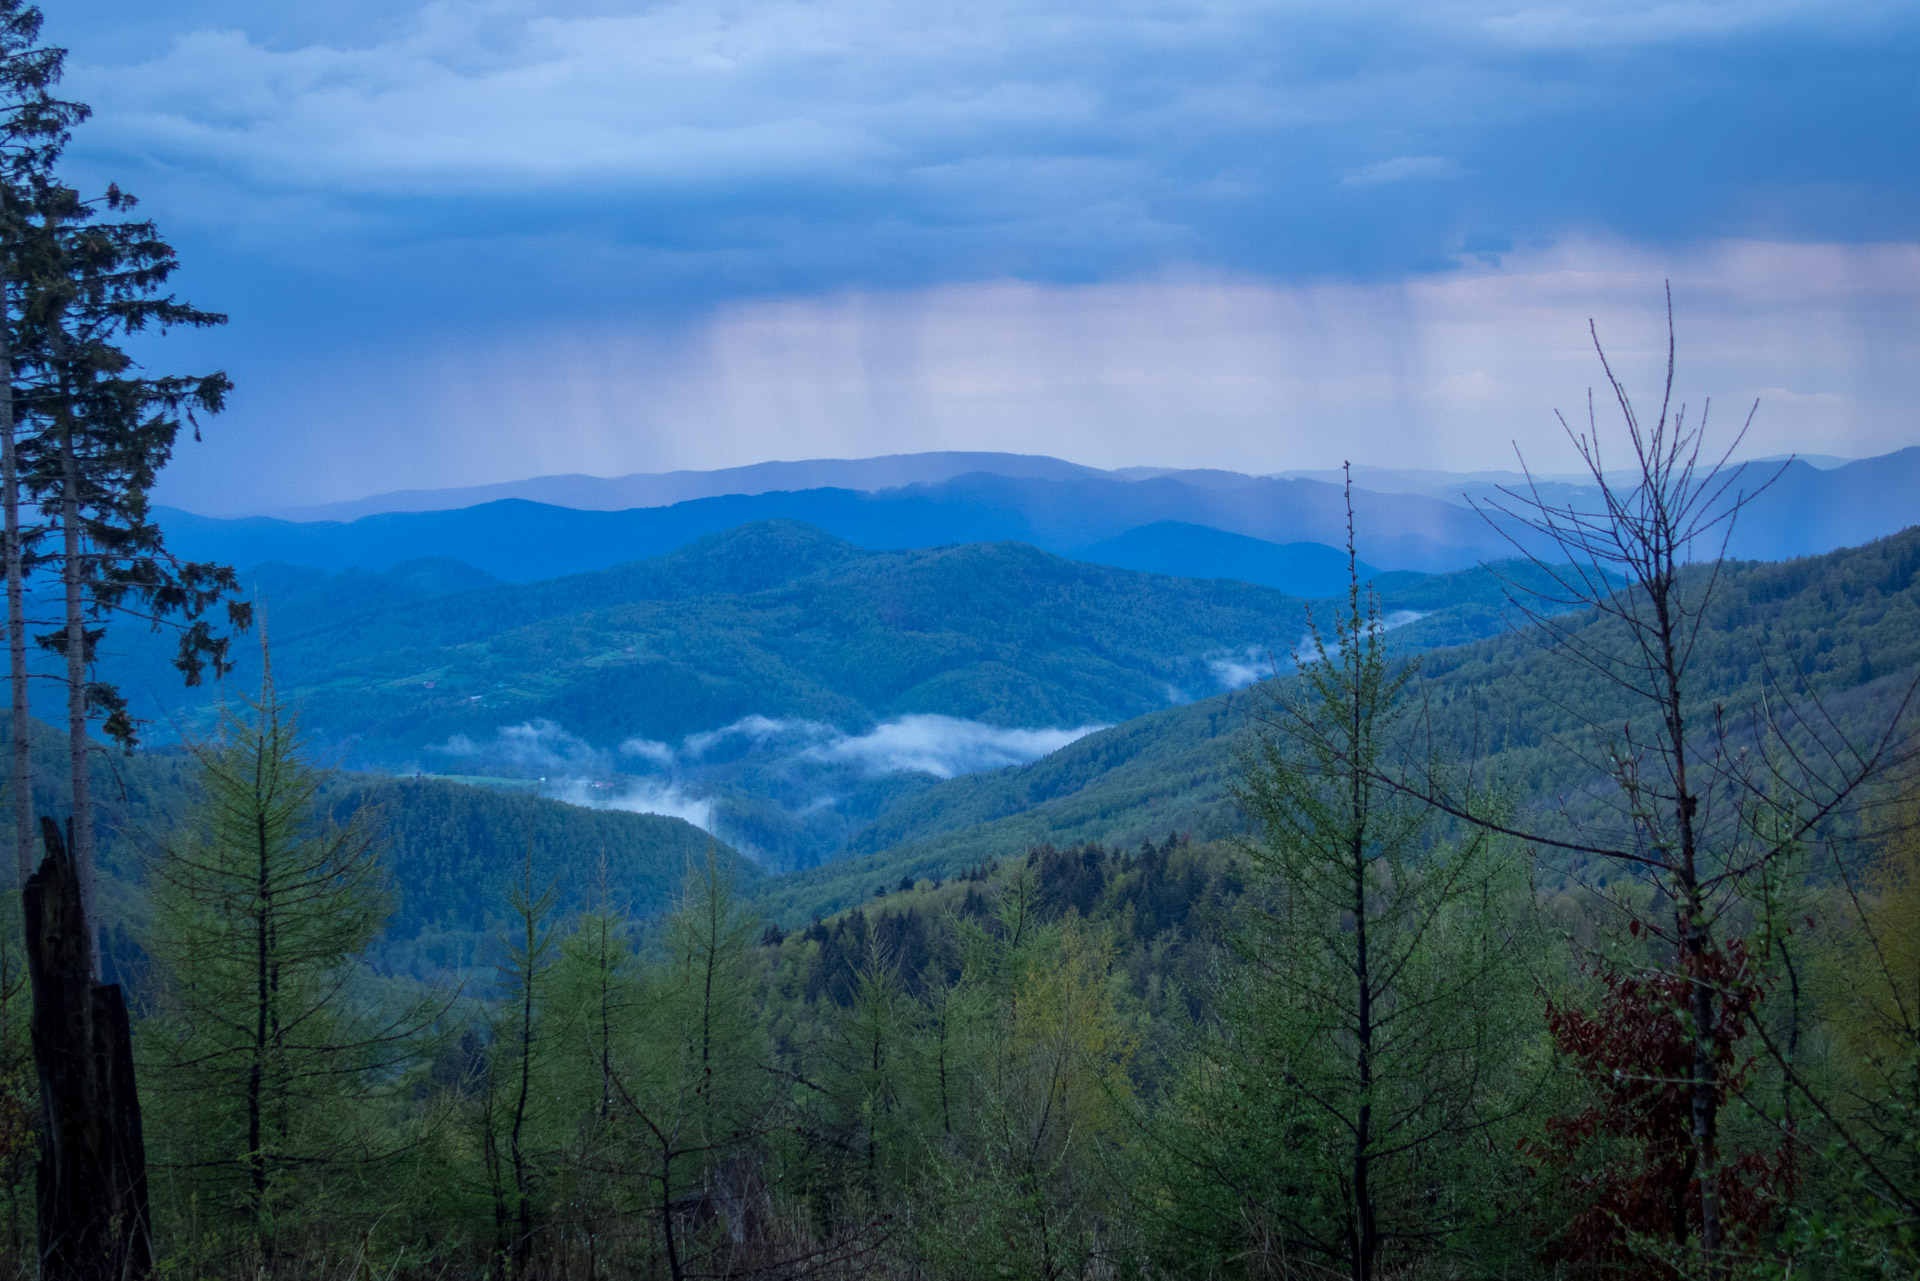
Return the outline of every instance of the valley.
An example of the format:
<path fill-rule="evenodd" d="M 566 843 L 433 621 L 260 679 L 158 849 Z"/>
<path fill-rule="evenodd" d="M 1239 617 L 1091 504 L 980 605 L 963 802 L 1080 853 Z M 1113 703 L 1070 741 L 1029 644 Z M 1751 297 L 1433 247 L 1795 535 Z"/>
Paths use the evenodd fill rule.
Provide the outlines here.
<path fill-rule="evenodd" d="M 1136 523 L 1069 556 L 1016 539 L 870 547 L 786 514 L 729 525 L 644 557 L 551 577 L 553 544 L 489 558 L 473 530 L 520 536 L 598 515 L 633 529 L 675 508 L 528 515 L 511 499 L 429 513 L 448 522 L 422 543 L 386 514 L 321 528 L 261 526 L 263 549 L 317 551 L 311 565 L 264 559 L 243 571 L 258 630 L 222 684 L 183 689 L 161 638 L 121 630 L 98 664 L 144 722 L 138 752 L 98 755 L 103 973 L 145 1001 L 173 1000 L 152 976 L 180 963 L 153 946 L 181 927 L 167 884 L 209 839 L 207 743 L 255 743 L 262 692 L 299 722 L 293 751 L 321 766 L 312 831 L 368 842 L 370 931 L 355 956 L 354 1001 L 390 1020 L 432 1007 L 465 1031 L 421 1061 L 439 1090 L 520 1037 L 578 1068 L 577 1039 L 626 1019 L 622 1053 L 651 1062 L 654 1001 L 721 1002 L 740 1037 L 763 1039 L 796 1088 L 790 1101 L 725 1076 L 727 1095 L 834 1135 L 879 1133 L 847 1083 L 853 1045 L 902 1109 L 896 1124 L 937 1134 L 946 1107 L 977 1137 L 994 1101 L 940 1102 L 939 1065 L 958 1062 L 977 1090 L 1018 1019 L 1080 1001 L 1059 1053 L 1123 1044 L 1101 1089 L 1137 1089 L 1166 1127 L 1192 1062 L 1235 1025 L 1241 983 L 1288 983 L 1349 943 L 1358 901 L 1375 927 L 1449 865 L 1481 878 L 1398 943 L 1407 957 L 1464 957 L 1392 981 L 1445 987 L 1459 1027 L 1509 1019 L 1495 1080 L 1538 1052 L 1535 981 L 1575 991 L 1574 956 L 1621 916 L 1659 926 L 1665 884 L 1608 853 L 1645 839 L 1623 791 L 1620 745 L 1645 730 L 1645 696 L 1608 666 L 1636 643 L 1617 602 L 1641 599 L 1617 572 L 1512 558 L 1429 572 L 1431 544 L 1376 543 L 1369 562 L 1317 541 L 1276 542 L 1178 519 Z M 1711 604 L 1686 624 L 1684 719 L 1715 765 L 1701 791 L 1716 832 L 1749 827 L 1755 778 L 1795 780 L 1792 805 L 1823 812 L 1820 842 L 1842 877 L 1869 873 L 1910 793 L 1903 746 L 1920 671 L 1920 526 L 1816 555 L 1681 564 L 1673 591 Z M 1292 929 L 1272 863 L 1289 856 L 1247 780 L 1319 788 L 1273 753 L 1371 678 L 1392 689 L 1367 722 L 1394 774 L 1369 775 L 1382 814 L 1411 815 L 1412 845 L 1358 864 L 1322 940 L 1256 953 L 1257 929 Z M 61 735 L 36 728 L 36 808 L 58 809 Z M 405 552 L 466 552 L 338 564 L 365 525 Z M 1868 769 L 1863 754 L 1889 753 L 1886 780 L 1848 797 L 1819 780 Z M 1106 1130 L 1139 1179 L 1156 1179 L 1153 1150 Z M 963 475 L 937 484 L 973 494 L 1033 480 Z M 1804 871 L 1795 903 L 1823 901 L 1822 872 Z M 1177 1229 L 1135 1230 L 1180 1258 Z M 569 1169 L 557 1132 L 541 1131 L 553 1170 Z M 574 1087 L 543 1106 L 559 1117 L 587 1095 Z M 758 1060 L 730 1049 L 713 1060 L 725 1074 Z M 573 1010 L 562 1030 L 534 1031 L 551 1009 Z M 1354 509 L 1384 511 L 1408 496 L 1379 493 Z M 778 1156 L 817 1172 L 836 1157 Z M 601 556 L 631 545 L 603 526 Z M 1516 836 L 1476 837 L 1490 816 Z M 704 1239 L 676 1217 L 662 1235 Z M 1576 578 L 1612 612 L 1567 591 Z M 1531 1249 L 1495 1232 L 1513 1259 Z"/>
<path fill-rule="evenodd" d="M 1653 3 L 1097 5 L 656 0 L 0 3 L 0 575 L 6 579 L 8 872 L 0 875 L 0 1281 L 1911 1281 L 1920 1276 L 1920 438 L 1913 425 L 1920 282 L 1912 145 L 1920 7 Z"/>
<path fill-rule="evenodd" d="M 1201 526 L 1145 526 L 1108 545 L 1140 570 L 1074 562 L 1015 542 L 871 551 L 797 520 L 775 519 L 712 533 L 655 558 L 560 578 L 506 583 L 461 560 L 413 560 L 386 570 L 333 571 L 265 562 L 249 578 L 270 627 L 277 688 L 294 699 L 318 752 L 352 771 L 541 795 L 594 813 L 650 813 L 707 830 L 769 876 L 752 892 L 771 919 L 790 922 L 845 908 L 900 877 L 943 876 L 1018 849 L 1092 842 L 1122 847 L 1174 833 L 1219 840 L 1239 829 L 1227 782 L 1262 696 L 1252 685 L 1290 670 L 1289 649 L 1309 643 L 1309 617 L 1328 623 L 1345 563 L 1322 543 L 1280 547 Z M 1516 562 L 1447 573 L 1362 569 L 1378 593 L 1393 653 L 1417 662 L 1425 732 L 1466 748 L 1529 802 L 1586 785 L 1574 756 L 1544 747 L 1563 732 L 1539 699 L 1564 678 L 1508 597 L 1532 572 Z M 1701 697 L 1750 696 L 1765 664 L 1798 664 L 1826 696 L 1888 686 L 1920 659 L 1909 533 L 1860 548 L 1777 564 L 1735 564 L 1720 598 Z M 1166 544 L 1193 556 L 1237 556 L 1252 578 L 1277 555 L 1322 598 L 1317 603 L 1256 582 L 1144 572 L 1183 565 Z M 207 732 L 217 705 L 178 688 L 141 708 L 166 737 Z M 132 647 L 108 670 L 134 691 L 165 689 L 164 655 Z M 1770 653 L 1768 636 L 1818 634 L 1814 653 Z M 245 650 L 228 687 L 242 692 L 259 679 L 258 654 Z"/>
<path fill-rule="evenodd" d="M 1185 579 L 1070 561 L 1017 543 L 869 552 L 800 522 L 771 520 L 711 535 L 663 556 L 603 571 L 524 584 L 497 583 L 458 561 L 414 561 L 383 573 L 333 573 L 269 564 L 252 571 L 253 596 L 267 622 L 278 689 L 296 700 L 318 751 L 348 768 L 417 774 L 549 779 L 549 794 L 602 808 L 646 809 L 696 821 L 776 872 L 816 865 L 857 847 L 898 806 L 943 778 L 1036 760 L 1088 732 L 1248 685 L 1290 664 L 1289 651 L 1307 635 L 1312 604 L 1269 587 L 1226 579 Z M 1379 580 L 1396 650 L 1411 652 L 1492 635 L 1506 625 L 1501 584 L 1488 570 L 1441 575 L 1387 574 Z M 218 705 L 172 681 L 163 649 L 127 650 L 108 668 L 160 734 L 206 732 Z M 228 686 L 242 691 L 258 680 L 258 652 L 244 649 Z M 1316 585 L 1336 585 L 1324 562 Z"/>

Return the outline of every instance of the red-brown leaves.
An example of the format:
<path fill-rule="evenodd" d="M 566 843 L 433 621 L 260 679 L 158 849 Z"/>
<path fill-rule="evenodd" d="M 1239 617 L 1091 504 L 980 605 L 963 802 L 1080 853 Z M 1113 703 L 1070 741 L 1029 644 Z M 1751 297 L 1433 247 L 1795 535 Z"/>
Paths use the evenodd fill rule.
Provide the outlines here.
<path fill-rule="evenodd" d="M 1565 1172 L 1582 1207 L 1552 1239 L 1546 1252 L 1550 1261 L 1616 1266 L 1637 1277 L 1664 1278 L 1676 1275 L 1649 1250 L 1662 1242 L 1682 1249 L 1700 1230 L 1700 1193 L 1692 1131 L 1691 1076 L 1695 1050 L 1690 1011 L 1690 975 L 1650 970 L 1636 975 L 1599 974 L 1606 994 L 1593 1012 L 1549 1002 L 1546 1021 L 1556 1045 L 1572 1062 L 1592 1094 L 1592 1102 L 1578 1113 L 1548 1119 L 1545 1139 L 1526 1146 L 1542 1165 Z M 1736 1250 L 1753 1247 L 1796 1178 L 1790 1145 L 1769 1153 L 1726 1154 L 1724 1148 L 1716 1181 L 1727 1247 Z M 1716 1094 L 1721 1104 L 1743 1085 L 1753 1066 L 1734 1052 L 1762 995 L 1746 946 L 1737 942 L 1702 958 L 1701 976 L 1716 992 L 1717 1019 L 1712 1036 Z"/>

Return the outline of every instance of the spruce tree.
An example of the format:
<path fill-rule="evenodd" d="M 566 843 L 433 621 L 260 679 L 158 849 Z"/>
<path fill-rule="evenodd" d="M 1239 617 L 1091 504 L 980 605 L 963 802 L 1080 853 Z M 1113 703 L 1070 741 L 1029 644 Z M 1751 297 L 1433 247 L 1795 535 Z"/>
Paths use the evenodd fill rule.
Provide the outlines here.
<path fill-rule="evenodd" d="M 118 613 L 179 631 L 175 663 L 189 685 L 198 683 L 207 667 L 226 670 L 228 639 L 214 632 L 206 614 L 238 588 L 230 567 L 180 561 L 169 553 L 150 509 L 150 491 L 183 429 L 198 431 L 196 414 L 220 410 L 230 385 L 224 374 L 148 376 L 118 344 L 139 331 L 219 325 L 226 317 L 197 309 L 161 292 L 179 263 L 151 222 L 98 220 L 97 214 L 126 215 L 136 201 L 113 186 L 96 202 L 54 182 L 37 192 L 38 223 L 24 237 L 21 314 L 14 359 L 25 375 L 15 411 L 35 424 L 18 449 L 24 493 L 50 524 L 43 561 L 59 575 L 63 625 L 37 639 L 64 660 L 72 810 L 72 844 L 86 921 L 95 928 L 95 842 L 90 783 L 90 719 L 102 714 L 107 735 L 130 749 L 137 732 L 120 691 L 90 675 L 107 616 Z M 247 605 L 228 601 L 228 622 L 239 627 L 250 621 Z"/>
<path fill-rule="evenodd" d="M 0 384 L 0 511 L 3 515 L 9 665 L 11 770 L 16 861 L 20 885 L 32 871 L 37 825 L 33 807 L 29 733 L 28 658 L 25 582 L 41 528 L 22 522 L 19 422 L 13 386 L 17 286 L 26 268 L 25 244 L 42 191 L 50 184 L 52 166 L 66 143 L 68 129 L 88 116 L 87 107 L 55 98 L 52 91 L 61 76 L 65 51 L 40 45 L 41 12 L 22 0 L 0 0 L 0 366 L 8 375 Z"/>

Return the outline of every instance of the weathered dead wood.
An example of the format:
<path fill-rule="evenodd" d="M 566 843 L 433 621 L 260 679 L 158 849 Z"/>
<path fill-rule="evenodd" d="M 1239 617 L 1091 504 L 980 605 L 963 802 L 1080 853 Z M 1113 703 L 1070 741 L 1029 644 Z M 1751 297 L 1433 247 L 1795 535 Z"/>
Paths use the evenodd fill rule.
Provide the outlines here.
<path fill-rule="evenodd" d="M 25 931 L 33 1005 L 32 1034 L 41 1101 L 37 1215 L 42 1281 L 130 1281 L 150 1273 L 152 1257 L 144 1147 L 127 1008 L 120 986 L 93 982 L 89 928 L 83 913 L 80 883 L 68 844 L 52 819 L 41 820 L 46 858 L 24 888 Z"/>

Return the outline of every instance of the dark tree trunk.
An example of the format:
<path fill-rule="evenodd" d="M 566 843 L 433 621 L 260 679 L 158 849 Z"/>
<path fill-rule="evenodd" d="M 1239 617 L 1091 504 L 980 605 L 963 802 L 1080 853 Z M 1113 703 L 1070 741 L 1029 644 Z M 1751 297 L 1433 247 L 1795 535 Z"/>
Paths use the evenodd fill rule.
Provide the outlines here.
<path fill-rule="evenodd" d="M 61 518 L 64 553 L 62 568 L 65 603 L 65 653 L 68 714 L 68 744 L 71 773 L 72 811 L 67 842 L 71 861 L 76 870 L 81 916 L 85 924 L 90 976 L 103 978 L 96 926 L 95 854 L 89 771 L 87 643 L 85 624 L 85 583 L 88 570 L 81 526 L 80 479 L 71 423 L 62 429 L 61 452 L 64 481 Z"/>
<path fill-rule="evenodd" d="M 42 1281 L 123 1281 L 148 1275 L 152 1262 L 145 1159 L 126 1005 L 120 987 L 92 981 L 91 949 L 74 860 L 55 823 L 41 820 L 47 856 L 22 894 L 33 1009 L 32 1036 L 41 1097 L 38 1221 Z"/>
<path fill-rule="evenodd" d="M 18 883 L 24 886 L 33 869 L 34 810 L 31 793 L 31 763 L 24 580 L 24 551 L 20 517 L 20 478 L 18 456 L 18 428 L 14 411 L 11 376 L 9 282 L 0 274 L 0 454 L 0 512 L 4 513 L 5 563 L 9 665 L 11 777 Z"/>

